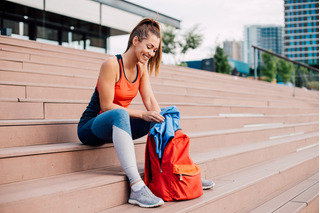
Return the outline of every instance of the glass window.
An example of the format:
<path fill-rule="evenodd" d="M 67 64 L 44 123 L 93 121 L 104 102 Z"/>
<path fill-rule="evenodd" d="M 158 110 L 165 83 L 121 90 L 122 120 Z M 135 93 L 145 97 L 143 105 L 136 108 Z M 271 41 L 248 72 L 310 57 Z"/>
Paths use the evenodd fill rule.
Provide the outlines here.
<path fill-rule="evenodd" d="M 37 28 L 37 38 L 36 40 L 40 42 L 52 44 L 58 45 L 58 31 L 59 30 L 50 28 L 39 26 Z"/>
<path fill-rule="evenodd" d="M 77 49 L 84 49 L 84 43 L 83 36 L 80 34 L 69 31 L 71 32 L 68 32 L 64 31 L 63 33 L 62 31 L 62 46 L 71 47 Z"/>
<path fill-rule="evenodd" d="M 5 19 L 3 19 L 3 28 L 8 28 L 12 30 L 12 37 L 15 37 L 19 38 L 28 39 L 29 32 L 28 31 L 29 27 L 28 23 L 21 22 Z"/>
<path fill-rule="evenodd" d="M 102 38 L 90 36 L 87 36 L 86 41 L 86 50 L 92 51 L 96 52 L 105 53 L 106 49 L 106 40 Z"/>

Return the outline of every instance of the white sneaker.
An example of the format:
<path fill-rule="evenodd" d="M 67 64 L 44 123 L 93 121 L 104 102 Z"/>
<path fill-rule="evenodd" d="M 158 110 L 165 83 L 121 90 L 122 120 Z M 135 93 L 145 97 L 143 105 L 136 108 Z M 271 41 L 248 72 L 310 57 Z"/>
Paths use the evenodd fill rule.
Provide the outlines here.
<path fill-rule="evenodd" d="M 202 189 L 205 190 L 213 188 L 215 185 L 215 183 L 214 182 L 210 180 L 206 180 L 202 178 L 201 177 L 202 185 Z"/>
<path fill-rule="evenodd" d="M 143 186 L 139 191 L 135 191 L 131 190 L 130 197 L 128 201 L 131 204 L 138 205 L 141 207 L 148 208 L 160 206 L 164 204 L 164 202 L 161 198 L 157 197 L 149 190 L 147 186 Z"/>

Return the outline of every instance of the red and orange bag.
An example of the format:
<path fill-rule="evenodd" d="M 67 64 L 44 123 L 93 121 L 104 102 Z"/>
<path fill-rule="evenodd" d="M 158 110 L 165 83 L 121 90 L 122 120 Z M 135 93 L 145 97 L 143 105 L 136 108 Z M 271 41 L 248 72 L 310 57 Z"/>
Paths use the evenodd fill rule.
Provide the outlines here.
<path fill-rule="evenodd" d="M 189 155 L 189 145 L 190 141 L 188 136 L 183 133 L 182 130 L 177 130 L 174 137 L 167 144 L 164 150 L 163 156 L 160 163 L 159 155 L 156 152 L 156 145 L 152 136 L 148 136 L 146 145 L 145 162 L 145 183 L 154 194 L 165 201 L 182 200 L 186 200 L 200 197 L 203 193 L 201 179 L 201 171 L 199 166 L 193 162 Z"/>

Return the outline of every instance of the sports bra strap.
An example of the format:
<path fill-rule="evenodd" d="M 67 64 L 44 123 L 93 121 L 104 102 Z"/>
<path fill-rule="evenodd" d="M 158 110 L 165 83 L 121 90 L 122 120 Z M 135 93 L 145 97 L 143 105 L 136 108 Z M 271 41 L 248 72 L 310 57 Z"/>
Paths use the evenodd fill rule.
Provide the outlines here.
<path fill-rule="evenodd" d="M 120 76 L 118 81 L 120 81 L 120 80 L 122 76 L 122 74 L 123 74 L 127 81 L 131 83 L 137 82 L 135 81 L 137 80 L 139 75 L 141 75 L 140 72 L 140 66 L 138 64 L 136 65 L 137 69 L 137 73 L 136 77 L 133 82 L 132 82 L 127 79 L 123 65 L 123 60 L 121 55 L 119 54 L 117 55 L 116 55 L 118 63 L 119 63 L 119 74 Z"/>

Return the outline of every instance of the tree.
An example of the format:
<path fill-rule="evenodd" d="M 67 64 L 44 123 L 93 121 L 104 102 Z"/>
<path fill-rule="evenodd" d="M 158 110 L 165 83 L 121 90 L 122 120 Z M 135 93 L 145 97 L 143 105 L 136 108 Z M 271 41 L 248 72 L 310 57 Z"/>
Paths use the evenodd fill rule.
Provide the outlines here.
<path fill-rule="evenodd" d="M 170 26 L 166 25 L 166 26 L 162 31 L 162 47 L 163 53 L 172 54 L 176 64 L 180 64 L 183 60 L 185 55 L 189 50 L 198 48 L 202 43 L 203 41 L 203 34 L 199 33 L 199 25 L 196 25 L 190 29 L 184 32 L 179 31 L 174 28 Z"/>
<path fill-rule="evenodd" d="M 175 51 L 177 46 L 177 42 L 175 41 L 176 37 L 175 29 L 172 27 L 166 26 L 165 30 L 162 31 L 162 52 L 168 54 L 175 54 Z"/>
<path fill-rule="evenodd" d="M 304 67 L 297 66 L 295 75 L 296 79 L 296 86 L 299 87 L 307 87 L 308 82 L 309 82 L 308 78 L 309 74 L 308 69 Z"/>
<path fill-rule="evenodd" d="M 263 52 L 262 55 L 262 59 L 264 64 L 261 70 L 262 71 L 262 75 L 266 77 L 265 81 L 272 82 L 276 76 L 277 67 L 276 66 L 277 62 L 277 58 L 270 54 Z"/>
<path fill-rule="evenodd" d="M 217 46 L 214 57 L 214 62 L 215 66 L 214 68 L 216 72 L 220 73 L 229 74 L 231 70 L 231 67 L 228 61 L 228 59 L 226 55 L 224 55 L 224 52 L 222 48 L 218 46 Z"/>
<path fill-rule="evenodd" d="M 277 73 L 282 82 L 286 83 L 290 81 L 292 78 L 293 68 L 293 64 L 289 62 L 284 60 L 285 59 L 279 59 L 277 65 Z"/>
<path fill-rule="evenodd" d="M 184 33 L 183 32 L 182 38 L 184 39 L 180 40 L 179 45 L 180 46 L 183 59 L 184 59 L 184 55 L 188 52 L 188 50 L 197 48 L 202 44 L 203 40 L 203 34 L 198 34 L 199 25 L 195 25 L 194 27 Z"/>

